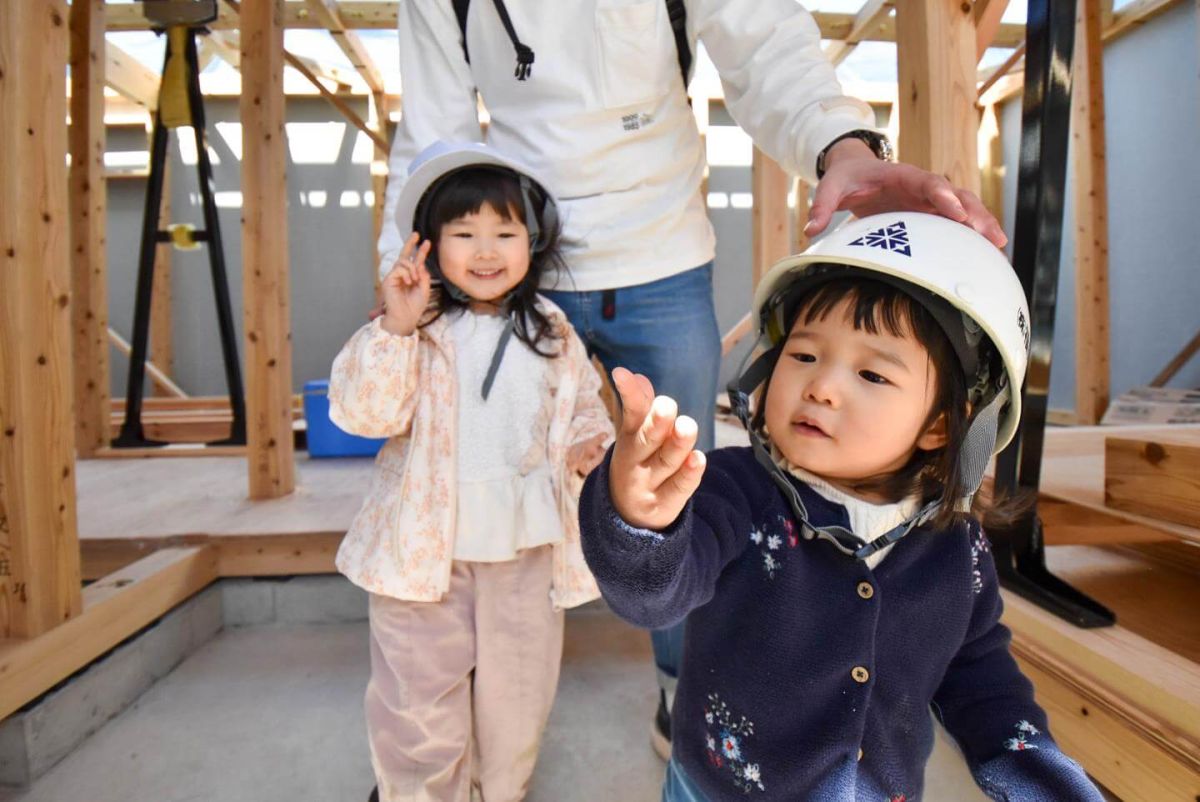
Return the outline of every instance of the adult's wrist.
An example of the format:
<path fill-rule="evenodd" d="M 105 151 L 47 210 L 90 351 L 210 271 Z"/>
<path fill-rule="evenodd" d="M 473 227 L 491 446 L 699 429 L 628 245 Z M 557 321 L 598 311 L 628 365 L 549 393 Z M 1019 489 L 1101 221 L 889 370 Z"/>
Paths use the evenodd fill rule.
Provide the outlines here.
<path fill-rule="evenodd" d="M 816 167 L 816 173 L 819 181 L 834 163 L 852 158 L 873 158 L 888 161 L 892 159 L 892 150 L 889 140 L 881 134 L 867 129 L 857 129 L 845 133 L 833 140 L 818 156 Z"/>

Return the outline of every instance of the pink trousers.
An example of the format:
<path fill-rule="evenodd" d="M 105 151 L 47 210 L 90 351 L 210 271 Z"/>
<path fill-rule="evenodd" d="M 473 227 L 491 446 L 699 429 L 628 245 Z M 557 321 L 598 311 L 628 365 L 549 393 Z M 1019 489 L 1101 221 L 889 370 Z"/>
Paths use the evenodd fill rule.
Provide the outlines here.
<path fill-rule="evenodd" d="M 484 802 L 515 802 L 525 796 L 557 685 L 563 644 L 563 613 L 554 611 L 549 598 L 552 569 L 551 546 L 522 551 L 515 560 L 495 563 L 453 562 L 449 590 L 439 603 L 411 602 L 374 594 L 370 597 L 371 672 L 365 703 L 370 751 L 382 802 L 470 802 L 472 784 L 477 785 Z"/>

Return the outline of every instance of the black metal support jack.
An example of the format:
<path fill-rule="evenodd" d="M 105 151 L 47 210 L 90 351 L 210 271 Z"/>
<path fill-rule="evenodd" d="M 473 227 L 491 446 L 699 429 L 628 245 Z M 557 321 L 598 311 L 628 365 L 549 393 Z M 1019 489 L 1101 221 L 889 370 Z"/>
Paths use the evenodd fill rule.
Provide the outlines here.
<path fill-rule="evenodd" d="M 1013 251 L 1013 263 L 1029 298 L 1031 317 L 1031 352 L 1023 398 L 1023 416 L 1016 438 L 997 458 L 995 485 L 998 494 L 1028 491 L 1036 492 L 1039 487 L 1046 417 L 1059 265 L 1070 123 L 1071 71 L 1075 24 L 1075 0 L 1028 0 L 1027 41 L 1022 127 Z M 1042 525 L 1034 510 L 1010 529 L 990 532 L 997 569 L 1003 585 L 1080 627 L 1107 626 L 1116 621 L 1110 610 L 1052 574 L 1047 567 Z"/>
<path fill-rule="evenodd" d="M 245 403 L 230 296 L 217 211 L 213 195 L 212 168 L 207 149 L 203 101 L 198 78 L 199 70 L 195 36 L 204 26 L 177 25 L 169 28 L 158 107 L 155 112 L 151 151 L 149 180 L 146 192 L 140 250 L 131 353 L 126 396 L 125 418 L 118 436 L 111 444 L 118 448 L 160 446 L 166 443 L 146 439 L 141 421 L 156 247 L 158 243 L 173 241 L 170 233 L 159 229 L 165 163 L 170 128 L 185 124 L 190 125 L 194 134 L 200 194 L 202 199 L 205 230 L 192 232 L 190 240 L 207 244 L 227 384 L 233 418 L 229 437 L 207 445 L 241 445 L 246 443 Z M 187 105 L 186 123 L 163 119 L 163 96 L 172 90 L 167 78 L 173 55 L 182 57 L 173 70 L 183 68 Z"/>

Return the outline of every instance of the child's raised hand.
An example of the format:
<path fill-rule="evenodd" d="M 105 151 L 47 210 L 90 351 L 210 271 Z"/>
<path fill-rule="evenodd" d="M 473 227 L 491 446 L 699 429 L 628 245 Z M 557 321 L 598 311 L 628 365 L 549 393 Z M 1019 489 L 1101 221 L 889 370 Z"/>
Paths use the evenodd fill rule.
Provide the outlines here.
<path fill-rule="evenodd" d="M 399 259 L 380 284 L 384 307 L 382 326 L 389 333 L 407 336 L 413 332 L 428 304 L 431 292 L 431 280 L 425 262 L 432 245 L 428 240 L 418 246 L 419 236 L 415 231 L 407 241 Z"/>
<path fill-rule="evenodd" d="M 604 442 L 606 438 L 606 433 L 599 433 L 591 438 L 576 443 L 569 447 L 566 457 L 567 469 L 586 477 L 603 459 L 605 451 Z"/>
<path fill-rule="evenodd" d="M 699 428 L 691 417 L 679 416 L 676 401 L 666 396 L 655 397 L 652 383 L 644 376 L 618 367 L 613 372 L 613 381 L 622 401 L 622 422 L 616 438 L 609 476 L 609 489 L 615 509 L 627 523 L 639 528 L 662 530 L 674 522 L 699 484 L 705 468 L 705 456 L 694 448 Z"/>

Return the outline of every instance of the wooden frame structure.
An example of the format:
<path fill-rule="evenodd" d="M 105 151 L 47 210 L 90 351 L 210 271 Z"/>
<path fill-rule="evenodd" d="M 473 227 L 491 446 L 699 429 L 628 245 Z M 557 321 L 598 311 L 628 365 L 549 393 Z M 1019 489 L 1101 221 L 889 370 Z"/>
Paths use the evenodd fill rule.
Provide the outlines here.
<path fill-rule="evenodd" d="M 103 32 L 146 29 L 136 5 L 81 0 L 16 0 L 0 5 L 0 173 L 0 265 L 0 571 L 0 718 L 13 711 L 221 576 L 329 572 L 339 532 L 259 539 L 207 537 L 165 544 L 90 545 L 81 554 L 76 522 L 74 459 L 101 451 L 109 424 L 104 246 L 104 85 L 148 109 L 156 103 L 158 78 L 104 40 Z M 224 1 L 206 55 L 236 60 L 243 76 L 243 254 L 254 269 L 244 272 L 250 442 L 247 452 L 250 497 L 284 496 L 294 488 L 287 247 L 270 223 L 286 216 L 282 80 L 284 28 L 328 29 L 368 88 L 372 119 L 353 123 L 372 134 L 377 164 L 386 162 L 388 108 L 394 104 L 356 31 L 396 26 L 395 2 L 257 0 L 242 6 Z M 1035 680 L 1059 735 L 1102 782 L 1135 798 L 1164 798 L 1179 791 L 1200 796 L 1200 713 L 1193 678 L 1169 654 L 1138 646 L 1137 655 L 1170 675 L 1157 691 L 1131 673 L 1122 649 L 1135 642 L 1130 632 L 1099 641 L 1062 630 L 1045 613 L 1008 596 L 1015 651 Z M 975 66 L 987 45 L 1020 48 L 1024 28 L 1000 22 L 1006 0 L 975 0 L 974 6 L 948 0 L 866 0 L 858 14 L 815 14 L 833 58 L 842 58 L 863 41 L 897 41 L 900 85 L 922 85 L 923 93 L 898 92 L 902 157 L 987 194 L 995 177 L 979 171 L 978 142 L 973 137 L 946 137 L 946 130 L 973 130 L 981 107 L 985 122 L 1020 83 L 1009 74 L 1019 55 L 981 80 Z M 1176 5 L 1181 0 L 1138 0 L 1115 13 L 1106 0 L 1081 0 L 1078 103 L 1076 108 L 1077 169 L 1085 180 L 1077 223 L 1088 235 L 1080 257 L 1081 318 L 1090 321 L 1081 345 L 1078 417 L 1091 421 L 1107 397 L 1103 105 L 1100 46 Z M 777 166 L 755 153 L 755 276 L 792 245 L 804 213 L 787 214 L 788 191 L 801 195 Z M 1047 532 L 1053 543 L 1170 542 L 1175 535 L 1064 499 L 1047 507 Z M 332 102 L 345 98 L 347 75 L 300 57 L 301 64 Z M 155 361 L 169 370 L 169 294 L 159 297 Z M 70 42 L 72 73 L 69 140 L 62 83 Z M 384 170 L 373 168 L 376 226 L 382 209 Z M 983 140 L 995 165 L 998 132 Z M 1097 728 L 1105 735 L 1099 747 L 1088 741 Z M 99 580 L 81 592 L 83 576 Z"/>

